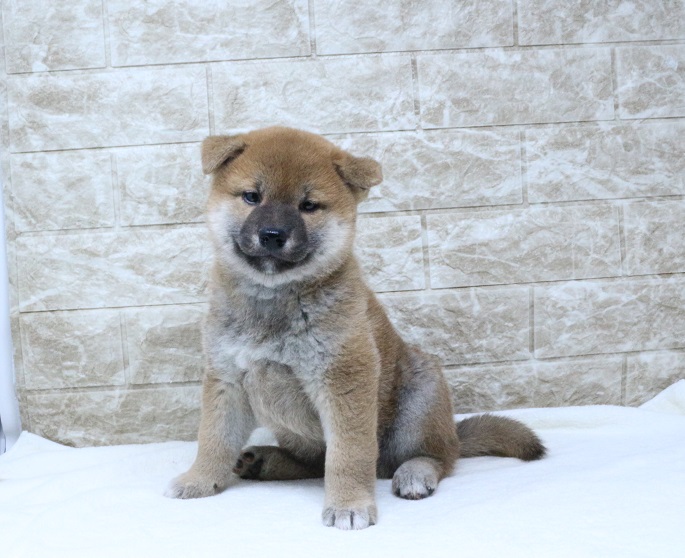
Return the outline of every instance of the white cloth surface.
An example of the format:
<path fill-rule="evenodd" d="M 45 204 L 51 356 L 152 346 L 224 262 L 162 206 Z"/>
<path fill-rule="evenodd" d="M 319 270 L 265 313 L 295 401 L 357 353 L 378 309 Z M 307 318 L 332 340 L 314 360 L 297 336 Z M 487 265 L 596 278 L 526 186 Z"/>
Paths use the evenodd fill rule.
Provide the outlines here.
<path fill-rule="evenodd" d="M 514 459 L 487 457 L 460 460 L 453 476 L 443 480 L 433 496 L 421 501 L 406 501 L 392 496 L 388 480 L 377 481 L 378 525 L 362 531 L 346 532 L 322 526 L 320 519 L 323 497 L 323 481 L 270 482 L 242 481 L 218 496 L 196 500 L 171 500 L 162 495 L 170 479 L 188 468 L 195 457 L 196 443 L 182 442 L 73 449 L 24 432 L 13 448 L 0 458 L 0 557 L 150 557 L 259 556 L 263 558 L 299 556 L 324 557 L 539 557 L 621 557 L 685 557 L 685 380 L 679 381 L 640 408 L 597 406 L 517 410 L 501 413 L 521 420 L 535 429 L 550 450 L 546 459 L 528 464 Z"/>

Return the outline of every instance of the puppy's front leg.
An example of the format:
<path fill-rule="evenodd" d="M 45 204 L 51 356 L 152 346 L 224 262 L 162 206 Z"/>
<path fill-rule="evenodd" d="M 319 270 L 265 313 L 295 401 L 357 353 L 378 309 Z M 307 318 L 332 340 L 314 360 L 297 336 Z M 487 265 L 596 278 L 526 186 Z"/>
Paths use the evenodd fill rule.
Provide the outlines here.
<path fill-rule="evenodd" d="M 200 427 L 198 437 L 198 453 L 194 463 L 189 470 L 172 481 L 165 495 L 175 498 L 198 498 L 213 495 L 225 489 L 235 477 L 232 473 L 232 469 L 239 452 L 256 425 L 253 413 L 244 389 L 238 383 L 229 383 L 209 374 L 203 380 L 203 391 Z"/>
<path fill-rule="evenodd" d="M 369 340 L 362 343 L 352 343 L 327 373 L 324 382 L 323 398 L 319 410 L 326 438 L 325 479 L 325 502 L 322 518 L 325 525 L 347 530 L 365 528 L 376 523 L 375 485 L 378 450 L 377 437 L 377 400 L 379 365 L 377 354 Z"/>

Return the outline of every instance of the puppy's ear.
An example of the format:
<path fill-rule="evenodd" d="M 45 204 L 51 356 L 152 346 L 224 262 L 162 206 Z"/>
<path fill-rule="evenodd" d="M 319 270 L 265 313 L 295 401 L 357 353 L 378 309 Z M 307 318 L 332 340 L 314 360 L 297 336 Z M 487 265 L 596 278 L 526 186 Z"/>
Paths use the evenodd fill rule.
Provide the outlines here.
<path fill-rule="evenodd" d="M 245 149 L 246 144 L 242 135 L 234 136 L 209 136 L 203 141 L 201 151 L 202 167 L 204 174 L 211 174 L 216 171 L 219 167 L 230 160 L 235 158 Z"/>
<path fill-rule="evenodd" d="M 334 166 L 339 175 L 360 201 L 366 197 L 370 188 L 381 183 L 383 179 L 381 165 L 373 159 L 366 157 L 355 157 L 343 151 L 339 156 L 334 158 Z"/>

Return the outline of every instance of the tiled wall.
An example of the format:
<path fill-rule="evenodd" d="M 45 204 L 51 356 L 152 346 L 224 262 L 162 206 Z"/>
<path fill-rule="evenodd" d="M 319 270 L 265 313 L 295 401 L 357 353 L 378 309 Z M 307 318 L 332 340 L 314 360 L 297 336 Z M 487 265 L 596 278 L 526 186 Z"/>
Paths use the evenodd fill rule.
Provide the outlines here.
<path fill-rule="evenodd" d="M 245 0 L 239 3 L 187 0 L 8 0 L 3 2 L 2 168 L 8 219 L 13 336 L 24 427 L 52 439 L 77 445 L 195 438 L 202 367 L 199 327 L 206 300 L 206 272 L 211 256 L 202 215 L 208 184 L 200 171 L 198 145 L 204 136 L 281 123 L 320 132 L 354 152 L 382 160 L 386 179 L 363 205 L 359 224 L 359 252 L 369 277 L 402 333 L 443 358 L 459 411 L 576 404 L 639 404 L 685 374 L 685 6 L 683 0 L 627 0 L 584 2 L 553 0 L 412 0 L 381 2 L 354 0 Z"/>

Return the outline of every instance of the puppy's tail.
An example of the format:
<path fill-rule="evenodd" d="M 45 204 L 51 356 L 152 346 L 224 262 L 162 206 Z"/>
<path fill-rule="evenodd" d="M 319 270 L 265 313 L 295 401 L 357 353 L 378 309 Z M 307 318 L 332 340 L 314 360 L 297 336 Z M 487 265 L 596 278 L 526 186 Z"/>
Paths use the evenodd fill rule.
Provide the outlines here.
<path fill-rule="evenodd" d="M 538 460 L 546 454 L 546 449 L 535 433 L 528 427 L 522 423 L 513 419 L 493 415 L 485 414 L 468 418 L 457 423 L 457 432 L 460 443 L 460 457 L 486 456 L 513 457 L 526 461 Z"/>

